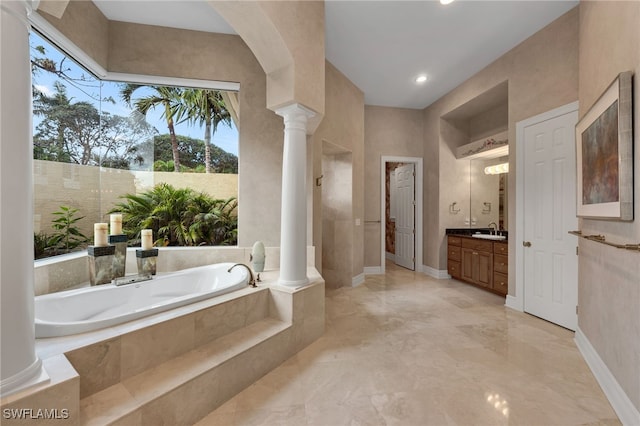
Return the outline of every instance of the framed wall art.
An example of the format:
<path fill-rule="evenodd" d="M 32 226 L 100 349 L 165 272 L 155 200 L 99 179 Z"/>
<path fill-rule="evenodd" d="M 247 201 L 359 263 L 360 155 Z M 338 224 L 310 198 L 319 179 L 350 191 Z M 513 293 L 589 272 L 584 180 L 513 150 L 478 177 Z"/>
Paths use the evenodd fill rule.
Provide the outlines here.
<path fill-rule="evenodd" d="M 633 159 L 632 72 L 622 72 L 576 125 L 577 181 L 577 215 L 581 217 L 627 221 L 633 221 Z"/>

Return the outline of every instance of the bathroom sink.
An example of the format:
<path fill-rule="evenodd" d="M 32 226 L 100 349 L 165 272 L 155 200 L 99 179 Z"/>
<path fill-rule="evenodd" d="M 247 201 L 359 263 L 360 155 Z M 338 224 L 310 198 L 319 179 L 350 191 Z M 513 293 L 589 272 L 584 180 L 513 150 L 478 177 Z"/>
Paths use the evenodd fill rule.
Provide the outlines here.
<path fill-rule="evenodd" d="M 473 234 L 472 237 L 477 238 L 491 240 L 504 240 L 507 238 L 504 236 L 499 235 L 479 234 Z"/>

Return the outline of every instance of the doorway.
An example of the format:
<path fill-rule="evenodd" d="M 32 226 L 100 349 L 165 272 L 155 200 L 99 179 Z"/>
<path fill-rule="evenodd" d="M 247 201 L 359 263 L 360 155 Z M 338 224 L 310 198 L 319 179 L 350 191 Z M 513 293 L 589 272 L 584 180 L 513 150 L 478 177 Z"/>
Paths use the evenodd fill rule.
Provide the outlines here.
<path fill-rule="evenodd" d="M 408 269 L 422 272 L 422 226 L 423 208 L 422 203 L 423 159 L 416 157 L 402 157 L 382 156 L 381 161 L 381 180 L 380 239 L 381 249 L 380 253 L 381 273 L 385 273 L 385 260 L 387 256 L 387 238 L 393 238 L 394 253 L 392 257 L 395 263 Z M 395 167 L 395 182 L 393 196 L 395 203 L 393 227 L 395 231 L 393 237 L 389 237 L 386 218 L 390 215 L 391 208 L 387 201 L 391 198 L 391 184 L 387 185 L 387 171 L 392 163 L 403 164 L 399 167 Z M 389 206 L 389 215 L 387 210 Z"/>
<path fill-rule="evenodd" d="M 516 296 L 523 311 L 573 330 L 577 328 L 577 270 L 576 239 L 567 232 L 577 229 L 576 203 L 575 125 L 578 119 L 577 102 L 517 123 L 517 190 L 516 265 Z"/>

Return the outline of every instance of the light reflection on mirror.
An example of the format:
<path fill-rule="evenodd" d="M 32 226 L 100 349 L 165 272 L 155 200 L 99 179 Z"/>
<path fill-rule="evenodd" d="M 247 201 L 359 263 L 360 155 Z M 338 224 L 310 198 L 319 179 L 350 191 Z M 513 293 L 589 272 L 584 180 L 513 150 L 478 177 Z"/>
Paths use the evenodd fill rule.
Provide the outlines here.
<path fill-rule="evenodd" d="M 485 174 L 485 168 L 508 162 L 508 155 L 496 158 L 477 158 L 470 160 L 470 207 L 472 222 L 472 227 L 486 228 L 491 224 L 495 223 L 499 230 L 508 230 L 508 216 L 507 207 L 508 203 L 507 190 L 507 173 L 493 174 Z"/>

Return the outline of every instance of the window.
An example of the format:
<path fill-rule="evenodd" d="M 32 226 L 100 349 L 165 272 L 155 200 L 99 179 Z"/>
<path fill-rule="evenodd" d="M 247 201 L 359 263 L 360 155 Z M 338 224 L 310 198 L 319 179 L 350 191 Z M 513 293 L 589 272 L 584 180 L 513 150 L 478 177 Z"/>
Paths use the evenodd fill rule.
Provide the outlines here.
<path fill-rule="evenodd" d="M 138 242 L 141 227 L 152 228 L 158 243 L 174 245 L 235 245 L 237 232 L 237 201 L 238 146 L 237 93 L 210 89 L 148 85 L 98 80 L 35 31 L 30 36 L 33 85 L 34 227 L 36 234 L 36 257 L 48 256 L 85 248 L 91 241 L 94 222 L 108 222 L 108 212 L 119 210 L 124 213 L 124 227 L 132 246 Z M 66 214 L 66 227 L 52 227 L 53 222 Z M 144 211 L 139 197 L 156 204 Z M 168 216 L 150 213 L 159 205 Z M 181 235 L 176 220 L 190 232 Z M 72 245 L 60 233 L 75 236 Z"/>

